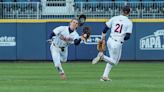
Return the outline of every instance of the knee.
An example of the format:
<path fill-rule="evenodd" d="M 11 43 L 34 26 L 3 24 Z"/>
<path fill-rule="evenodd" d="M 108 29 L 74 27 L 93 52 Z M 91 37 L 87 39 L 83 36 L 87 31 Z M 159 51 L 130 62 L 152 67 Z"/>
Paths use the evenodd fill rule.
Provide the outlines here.
<path fill-rule="evenodd" d="M 67 62 L 67 60 L 68 59 L 65 58 L 61 59 L 61 62 Z"/>
<path fill-rule="evenodd" d="M 111 62 L 107 62 L 110 64 L 114 66 L 115 65 L 117 64 L 112 62 Z"/>
<path fill-rule="evenodd" d="M 112 61 L 111 64 L 113 65 L 117 65 L 117 60 L 116 60 L 112 58 L 111 61 Z"/>
<path fill-rule="evenodd" d="M 118 64 L 118 61 L 116 59 L 113 64 L 116 65 Z"/>

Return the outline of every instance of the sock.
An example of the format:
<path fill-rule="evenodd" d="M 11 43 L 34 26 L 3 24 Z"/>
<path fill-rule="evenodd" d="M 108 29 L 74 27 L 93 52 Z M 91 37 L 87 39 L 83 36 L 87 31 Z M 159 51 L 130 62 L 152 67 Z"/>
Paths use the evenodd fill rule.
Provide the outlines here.
<path fill-rule="evenodd" d="M 59 74 L 62 73 L 64 73 L 64 71 L 62 67 L 63 66 L 60 66 L 56 67 L 56 68 Z"/>
<path fill-rule="evenodd" d="M 110 72 L 112 68 L 112 65 L 108 63 L 107 62 L 104 72 L 103 77 L 108 77 Z"/>

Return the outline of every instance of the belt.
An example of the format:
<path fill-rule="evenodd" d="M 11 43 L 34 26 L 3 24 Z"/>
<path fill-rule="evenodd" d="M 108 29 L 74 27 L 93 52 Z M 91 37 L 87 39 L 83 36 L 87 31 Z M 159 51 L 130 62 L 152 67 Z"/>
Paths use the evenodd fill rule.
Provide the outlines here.
<path fill-rule="evenodd" d="M 64 50 L 65 47 L 62 47 L 56 46 L 53 42 L 53 46 L 57 47 L 61 49 L 61 51 L 65 51 Z"/>
<path fill-rule="evenodd" d="M 119 41 L 111 37 L 110 38 L 117 42 L 120 42 L 122 44 L 124 43 L 121 41 Z"/>

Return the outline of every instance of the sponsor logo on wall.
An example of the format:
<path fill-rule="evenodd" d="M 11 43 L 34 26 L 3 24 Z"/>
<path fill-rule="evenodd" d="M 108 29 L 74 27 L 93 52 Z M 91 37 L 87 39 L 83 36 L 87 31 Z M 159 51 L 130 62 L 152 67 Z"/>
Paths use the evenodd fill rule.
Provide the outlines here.
<path fill-rule="evenodd" d="M 146 36 L 140 39 L 140 49 L 143 50 L 164 50 L 164 29 L 162 30 L 158 30 L 154 32 L 154 34 Z"/>
<path fill-rule="evenodd" d="M 89 45 L 96 44 L 97 44 L 100 39 L 101 39 L 101 35 L 91 35 L 89 39 L 85 42 L 84 43 Z"/>
<path fill-rule="evenodd" d="M 16 46 L 16 41 L 14 40 L 16 40 L 14 36 L 0 36 L 0 46 Z"/>

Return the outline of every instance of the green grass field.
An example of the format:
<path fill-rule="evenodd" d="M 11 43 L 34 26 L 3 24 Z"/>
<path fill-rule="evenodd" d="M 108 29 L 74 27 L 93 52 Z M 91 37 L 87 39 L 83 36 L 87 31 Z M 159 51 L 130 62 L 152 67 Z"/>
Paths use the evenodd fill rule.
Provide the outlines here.
<path fill-rule="evenodd" d="M 68 79 L 66 80 L 60 80 L 56 70 L 55 70 L 52 62 L 44 63 L 45 62 L 39 63 L 32 63 L 28 62 L 28 63 L 24 62 L 22 63 L 19 62 L 15 63 L 0 63 L 0 92 L 163 92 L 164 90 L 164 63 L 138 63 L 132 62 L 134 63 L 126 62 L 120 62 L 116 68 L 115 66 L 111 72 L 111 77 L 113 81 L 109 82 L 103 82 L 99 81 L 99 79 L 103 72 L 105 65 L 105 63 L 100 63 L 96 65 L 92 65 L 91 63 L 64 63 L 63 66 L 67 75 Z"/>

